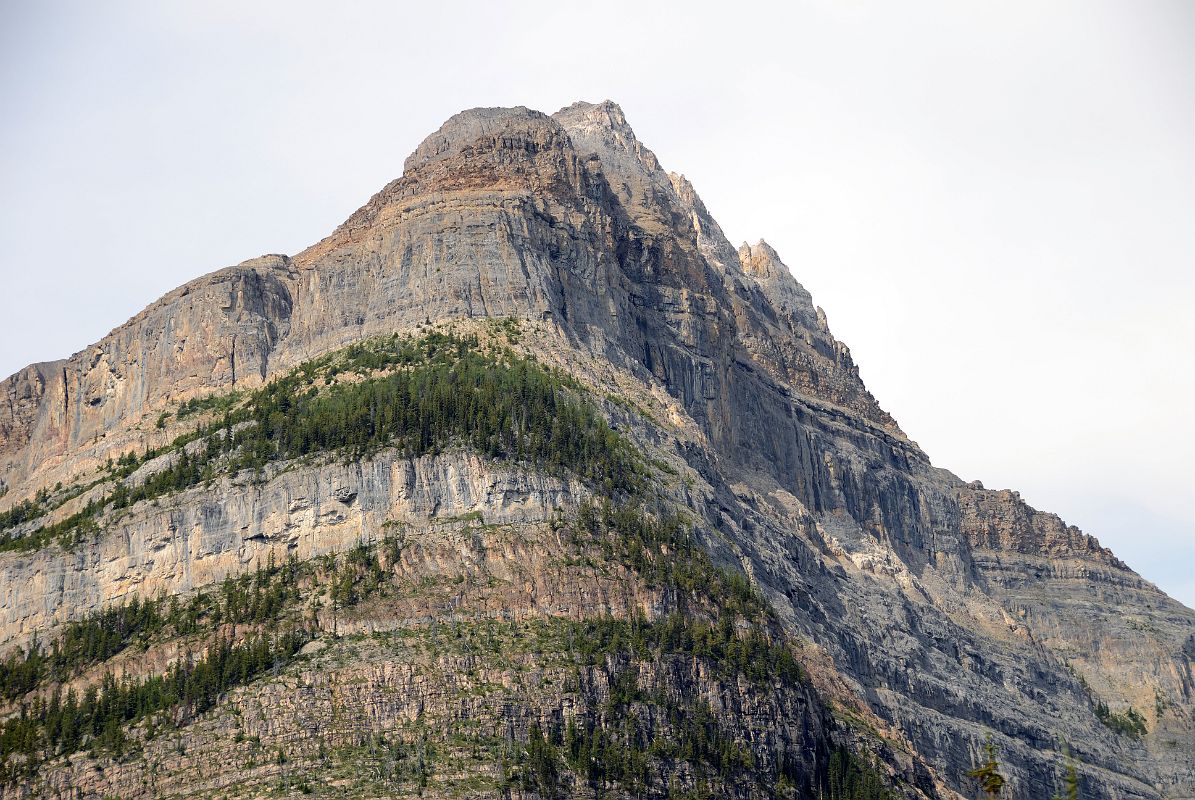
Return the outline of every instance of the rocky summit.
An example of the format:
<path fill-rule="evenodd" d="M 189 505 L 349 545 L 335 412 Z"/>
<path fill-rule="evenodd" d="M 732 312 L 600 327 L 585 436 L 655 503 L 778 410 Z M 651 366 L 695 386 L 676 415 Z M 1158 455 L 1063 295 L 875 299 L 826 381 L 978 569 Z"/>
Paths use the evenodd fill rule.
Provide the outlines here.
<path fill-rule="evenodd" d="M 0 797 L 815 798 L 957 798 L 992 790 L 1005 798 L 1195 798 L 1195 615 L 1061 519 L 936 467 L 864 387 L 848 349 L 831 334 L 826 316 L 766 242 L 732 246 L 685 177 L 665 171 L 613 103 L 577 103 L 550 116 L 527 108 L 469 110 L 450 119 L 407 158 L 404 171 L 325 239 L 294 256 L 268 255 L 206 275 L 166 295 L 97 343 L 64 360 L 30 366 L 0 383 Z"/>

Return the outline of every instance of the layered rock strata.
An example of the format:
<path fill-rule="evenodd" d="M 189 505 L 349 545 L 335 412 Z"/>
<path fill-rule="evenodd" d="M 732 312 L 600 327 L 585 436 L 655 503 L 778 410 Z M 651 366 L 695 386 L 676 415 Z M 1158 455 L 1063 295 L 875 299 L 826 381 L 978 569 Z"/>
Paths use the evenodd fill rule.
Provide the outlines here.
<path fill-rule="evenodd" d="M 649 456 L 677 466 L 669 497 L 692 513 L 714 558 L 750 573 L 787 627 L 832 665 L 828 679 L 859 700 L 934 769 L 946 787 L 964 793 L 985 737 L 998 744 L 1012 794 L 1043 800 L 1054 793 L 1068 743 L 1088 798 L 1195 798 L 1195 613 L 1161 593 L 1090 538 L 1008 493 L 988 491 L 936 468 L 865 389 L 847 348 L 833 337 L 822 312 L 766 243 L 733 248 L 685 178 L 665 172 L 613 103 L 576 104 L 551 116 L 521 108 L 472 110 L 453 117 L 408 158 L 403 173 L 328 237 L 294 257 L 268 256 L 198 279 L 163 298 L 92 347 L 64 361 L 31 366 L 0 384 L 0 469 L 8 508 L 49 486 L 82 482 L 111 456 L 160 444 L 183 430 L 182 421 L 155 422 L 185 399 L 261 384 L 313 357 L 374 336 L 439 324 L 468 327 L 483 319 L 517 319 L 528 351 L 579 376 Z M 468 457 L 305 467 L 250 489 L 219 482 L 132 510 L 79 548 L 1 554 L 0 636 L 12 646 L 92 608 L 136 595 L 189 592 L 253 564 L 281 540 L 311 555 L 343 549 L 393 516 L 454 507 L 514 521 L 526 509 L 576 503 L 576 489 L 566 483 L 487 475 Z M 1116 733 L 1094 711 L 1143 713 L 1147 734 Z M 744 705 L 763 701 L 743 689 Z"/>

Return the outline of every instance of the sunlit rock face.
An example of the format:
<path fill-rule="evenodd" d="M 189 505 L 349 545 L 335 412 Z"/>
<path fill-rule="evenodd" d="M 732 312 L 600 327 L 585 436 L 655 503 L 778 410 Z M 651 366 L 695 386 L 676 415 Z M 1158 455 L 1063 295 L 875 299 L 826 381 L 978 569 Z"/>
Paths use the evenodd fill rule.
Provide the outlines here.
<path fill-rule="evenodd" d="M 1046 799 L 1058 791 L 1068 746 L 1087 798 L 1195 798 L 1195 614 L 1142 579 L 1089 536 L 1025 505 L 1015 492 L 987 490 L 935 467 L 864 387 L 847 347 L 832 336 L 824 313 L 766 242 L 731 246 L 686 178 L 666 172 L 613 103 L 576 103 L 551 116 L 523 108 L 462 111 L 424 141 L 406 161 L 405 170 L 328 237 L 295 256 L 264 256 L 198 279 L 169 294 L 95 344 L 62 361 L 30 366 L 0 384 L 0 509 L 10 508 L 44 488 L 88 482 L 110 457 L 163 446 L 187 428 L 173 411 L 190 398 L 255 388 L 311 359 L 375 336 L 431 330 L 486 331 L 491 320 L 516 320 L 525 352 L 576 377 L 643 452 L 682 476 L 658 486 L 667 501 L 685 509 L 715 561 L 747 572 L 764 593 L 789 635 L 803 644 L 819 694 L 788 698 L 804 710 L 791 718 L 759 687 L 723 685 L 705 676 L 652 676 L 660 688 L 682 679 L 745 718 L 756 714 L 760 741 L 778 741 L 799 721 L 814 742 L 832 709 L 854 708 L 891 742 L 887 768 L 908 778 L 911 796 L 974 794 L 971 771 L 988 736 L 998 746 L 1010 796 Z M 388 451 L 349 464 L 335 459 L 300 463 L 251 485 L 227 477 L 106 517 L 98 535 L 76 546 L 0 553 L 0 636 L 9 650 L 98 608 L 138 597 L 184 596 L 278 557 L 316 558 L 378 539 L 385 524 L 402 522 L 409 546 L 400 571 L 412 581 L 487 574 L 490 588 L 460 593 L 456 608 L 515 618 L 608 614 L 632 606 L 650 613 L 664 601 L 630 575 L 565 572 L 553 519 L 584 501 L 583 486 L 455 451 L 415 459 Z M 430 710 L 449 715 L 438 681 L 460 688 L 476 678 L 476 664 L 424 670 L 365 648 L 297 681 L 239 688 L 236 702 L 261 710 L 248 735 L 303 737 L 322 726 L 347 743 L 336 709 L 379 706 L 353 723 L 364 731 Z M 104 771 L 82 763 L 45 774 L 38 793 L 76 786 L 93 795 L 145 796 L 186 790 L 177 770 L 154 784 L 146 768 L 127 763 Z M 214 789 L 253 775 L 214 717 L 193 728 L 182 764 Z M 450 607 L 410 600 L 370 617 L 335 622 L 337 635 L 461 618 Z M 1119 715 L 1132 708 L 1145 719 L 1145 735 L 1117 733 L 1094 712 L 1101 704 Z M 544 709 L 564 707 L 565 689 L 546 681 L 523 701 Z M 469 535 L 442 521 L 470 513 L 494 527 Z M 74 514 L 101 486 L 50 512 L 52 522 Z M 511 683 L 517 670 L 482 667 L 491 681 Z"/>

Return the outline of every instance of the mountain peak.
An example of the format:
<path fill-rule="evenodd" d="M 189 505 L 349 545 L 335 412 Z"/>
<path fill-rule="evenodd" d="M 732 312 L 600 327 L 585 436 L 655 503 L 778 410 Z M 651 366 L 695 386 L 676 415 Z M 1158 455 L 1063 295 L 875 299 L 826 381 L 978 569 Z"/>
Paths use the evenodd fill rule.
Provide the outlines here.
<path fill-rule="evenodd" d="M 404 174 L 427 164 L 450 157 L 480 138 L 500 130 L 517 127 L 526 129 L 556 127 L 549 117 L 541 112 L 519 106 L 514 108 L 494 107 L 479 107 L 460 112 L 451 117 L 435 132 L 426 137 L 404 163 Z"/>
<path fill-rule="evenodd" d="M 578 151 L 585 155 L 598 157 L 607 176 L 613 178 L 614 189 L 621 190 L 625 200 L 632 195 L 631 185 L 645 180 L 650 183 L 671 186 L 655 155 L 639 141 L 620 107 L 611 101 L 607 100 L 597 104 L 582 102 L 575 103 L 555 113 L 552 117 L 563 126 Z"/>
<path fill-rule="evenodd" d="M 629 124 L 621 107 L 616 103 L 608 99 L 597 103 L 578 101 L 556 112 L 553 117 L 568 127 L 579 127 L 582 122 L 590 126 L 605 128 L 633 138 L 634 132 Z"/>

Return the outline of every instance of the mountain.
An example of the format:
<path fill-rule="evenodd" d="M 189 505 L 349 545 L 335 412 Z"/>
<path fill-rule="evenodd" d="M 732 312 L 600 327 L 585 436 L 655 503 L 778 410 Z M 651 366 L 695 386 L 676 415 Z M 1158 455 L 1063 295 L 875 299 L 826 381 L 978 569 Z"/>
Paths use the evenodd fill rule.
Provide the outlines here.
<path fill-rule="evenodd" d="M 613 103 L 577 103 L 550 116 L 524 108 L 470 110 L 451 118 L 407 159 L 403 172 L 325 239 L 295 256 L 268 255 L 210 274 L 169 293 L 96 344 L 62 361 L 28 366 L 0 386 L 0 619 L 3 798 L 316 796 L 948 798 L 973 795 L 990 744 L 1009 798 L 1051 798 L 1073 768 L 1083 798 L 1195 798 L 1195 614 L 1137 575 L 1094 539 L 1006 491 L 991 491 L 934 466 L 869 392 L 823 314 L 766 242 L 732 247 L 685 177 L 665 172 Z"/>

